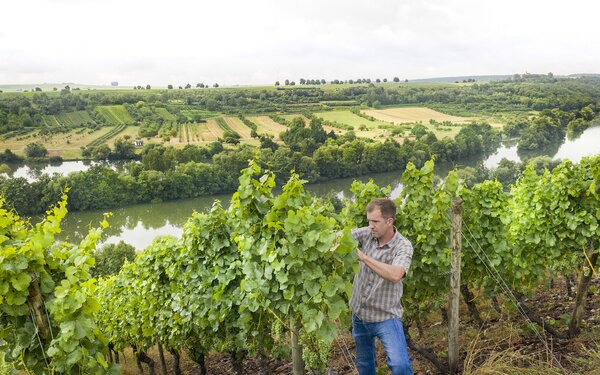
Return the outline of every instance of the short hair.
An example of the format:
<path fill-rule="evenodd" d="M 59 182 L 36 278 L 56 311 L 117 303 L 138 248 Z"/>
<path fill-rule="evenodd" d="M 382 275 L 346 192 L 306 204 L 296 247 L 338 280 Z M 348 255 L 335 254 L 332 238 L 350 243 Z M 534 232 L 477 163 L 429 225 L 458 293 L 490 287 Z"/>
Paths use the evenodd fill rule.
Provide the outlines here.
<path fill-rule="evenodd" d="M 367 212 L 371 212 L 377 208 L 379 209 L 381 213 L 383 218 L 387 219 L 388 218 L 392 218 L 395 223 L 396 215 L 396 206 L 394 202 L 390 199 L 386 198 L 378 198 L 373 200 L 367 205 L 366 210 Z"/>

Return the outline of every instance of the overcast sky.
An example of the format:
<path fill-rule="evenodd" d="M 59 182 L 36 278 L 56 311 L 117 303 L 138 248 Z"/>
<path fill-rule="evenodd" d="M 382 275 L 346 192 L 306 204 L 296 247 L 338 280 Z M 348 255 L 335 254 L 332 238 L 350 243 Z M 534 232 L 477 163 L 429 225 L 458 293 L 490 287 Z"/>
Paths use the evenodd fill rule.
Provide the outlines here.
<path fill-rule="evenodd" d="M 107 84 L 116 80 L 121 85 L 178 85 L 202 83 L 227 85 L 272 84 L 277 80 L 308 78 L 338 79 L 375 78 L 393 78 L 410 79 L 445 76 L 530 73 L 600 73 L 600 27 L 598 23 L 599 2 L 595 0 L 501 0 L 211 0 L 5 0 L 0 7 L 0 84 L 73 82 L 84 84 Z"/>

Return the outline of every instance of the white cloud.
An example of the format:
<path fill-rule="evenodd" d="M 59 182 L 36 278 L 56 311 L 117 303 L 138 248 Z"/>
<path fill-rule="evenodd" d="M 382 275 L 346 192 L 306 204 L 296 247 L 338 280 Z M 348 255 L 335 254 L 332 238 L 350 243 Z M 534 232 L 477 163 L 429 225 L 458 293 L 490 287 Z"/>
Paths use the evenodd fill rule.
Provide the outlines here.
<path fill-rule="evenodd" d="M 124 84 L 178 85 L 187 83 L 256 84 L 303 77 L 333 79 L 393 77 L 413 78 L 473 74 L 505 74 L 531 72 L 562 74 L 597 71 L 600 61 L 600 52 L 593 47 L 600 34 L 594 19 L 600 6 L 590 0 L 555 1 L 393 0 L 303 0 L 280 1 L 272 0 L 203 2 L 187 0 L 157 1 L 127 0 L 23 0 L 3 3 L 3 20 L 0 24 L 0 83 L 73 82 L 103 84 L 116 80 Z"/>

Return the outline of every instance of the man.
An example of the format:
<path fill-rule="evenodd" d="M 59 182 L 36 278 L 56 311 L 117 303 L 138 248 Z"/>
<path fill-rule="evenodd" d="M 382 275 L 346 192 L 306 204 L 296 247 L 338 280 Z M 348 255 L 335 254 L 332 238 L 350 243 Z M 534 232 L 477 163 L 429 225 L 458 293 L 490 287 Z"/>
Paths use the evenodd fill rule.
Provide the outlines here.
<path fill-rule="evenodd" d="M 387 355 L 387 364 L 393 375 L 406 374 L 413 374 L 401 320 L 403 309 L 400 302 L 403 289 L 402 280 L 409 268 L 413 252 L 411 243 L 400 234 L 394 226 L 396 211 L 395 203 L 388 199 L 375 199 L 369 203 L 366 210 L 369 226 L 352 230 L 352 235 L 359 244 L 358 257 L 360 264 L 360 272 L 354 277 L 352 296 L 350 300 L 350 308 L 353 314 L 352 327 L 352 334 L 356 344 L 356 362 L 360 375 L 375 375 L 376 371 L 375 359 L 376 355 L 375 339 L 379 338 Z"/>

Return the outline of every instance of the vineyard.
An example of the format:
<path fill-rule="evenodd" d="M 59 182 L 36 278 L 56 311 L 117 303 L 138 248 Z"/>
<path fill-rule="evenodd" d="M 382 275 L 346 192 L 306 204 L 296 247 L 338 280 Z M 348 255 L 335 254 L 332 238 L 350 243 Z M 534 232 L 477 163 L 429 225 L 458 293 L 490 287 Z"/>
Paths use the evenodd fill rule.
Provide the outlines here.
<path fill-rule="evenodd" d="M 94 111 L 99 116 L 103 118 L 107 124 L 116 125 L 125 125 L 132 124 L 134 121 L 130 114 L 124 106 L 120 105 L 112 105 L 110 106 L 97 106 Z"/>
<path fill-rule="evenodd" d="M 275 176 L 252 162 L 242 173 L 228 208 L 216 201 L 208 212 L 193 214 L 186 224 L 181 238 L 159 237 L 114 276 L 97 280 L 90 277 L 94 249 L 103 229 L 92 229 L 80 244 L 55 243 L 54 238 L 66 213 L 66 196 L 35 226 L 5 208 L 0 209 L 0 233 L 2 273 L 0 277 L 0 350 L 16 368 L 32 373 L 112 373 L 119 369 L 108 357 L 133 347 L 139 361 L 154 371 L 154 360 L 146 354 L 157 343 L 173 355 L 176 370 L 183 352 L 205 373 L 208 353 L 220 352 L 229 355 L 235 373 L 243 373 L 242 362 L 245 357 L 256 357 L 260 372 L 268 372 L 268 358 L 292 358 L 293 372 L 325 373 L 334 341 L 347 332 L 349 325 L 348 301 L 352 279 L 358 265 L 349 228 L 366 225 L 365 206 L 372 198 L 390 195 L 390 188 L 354 181 L 351 189 L 354 195 L 338 212 L 330 201 L 310 195 L 296 174 L 280 189 L 275 186 Z M 459 197 L 463 203 L 461 290 L 468 306 L 469 320 L 483 328 L 478 306 L 489 302 L 524 322 L 533 340 L 542 340 L 552 367 L 547 373 L 572 373 L 586 370 L 580 363 L 554 354 L 553 349 L 587 331 L 592 335 L 599 330 L 587 324 L 585 303 L 599 291 L 589 287 L 598 267 L 600 225 L 600 156 L 573 164 L 568 161 L 540 175 L 529 166 L 509 192 L 498 181 L 485 181 L 468 190 L 453 171 L 440 183 L 434 179 L 432 160 L 419 169 L 409 164 L 402 176 L 403 190 L 395 201 L 398 207 L 396 226 L 414 245 L 414 258 L 404 286 L 405 329 L 412 353 L 431 362 L 440 373 L 448 372 L 444 354 L 426 349 L 412 339 L 431 315 L 446 309 L 450 263 L 450 201 Z M 563 274 L 576 284 L 572 311 L 563 323 L 551 323 L 525 301 L 554 274 Z"/>

